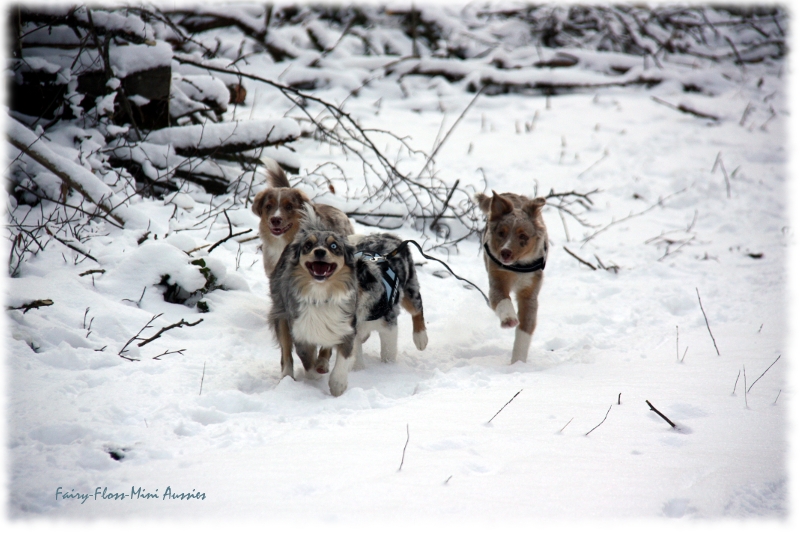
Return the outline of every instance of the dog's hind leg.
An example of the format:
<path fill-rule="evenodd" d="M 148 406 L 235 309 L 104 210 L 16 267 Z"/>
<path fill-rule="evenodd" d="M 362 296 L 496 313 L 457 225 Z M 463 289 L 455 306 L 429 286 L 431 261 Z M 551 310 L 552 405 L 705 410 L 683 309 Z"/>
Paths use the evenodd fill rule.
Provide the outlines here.
<path fill-rule="evenodd" d="M 354 363 L 353 350 L 355 341 L 354 336 L 350 336 L 341 344 L 337 348 L 337 355 L 334 367 L 330 374 L 329 383 L 330 391 L 333 396 L 339 396 L 343 394 L 347 388 L 348 380 L 348 375 Z"/>
<path fill-rule="evenodd" d="M 385 363 L 391 363 L 396 361 L 397 353 L 398 331 L 396 320 L 392 323 L 382 319 L 377 322 L 379 322 L 378 332 L 380 337 L 381 351 L 381 361 Z"/>
<path fill-rule="evenodd" d="M 407 289 L 401 301 L 402 307 L 411 314 L 412 318 L 413 332 L 413 341 L 418 350 L 422 351 L 427 347 L 428 340 L 424 318 L 421 299 L 416 291 L 417 298 L 413 298 L 408 295 L 409 291 Z"/>
<path fill-rule="evenodd" d="M 294 379 L 293 369 L 292 348 L 293 343 L 288 323 L 285 319 L 279 319 L 277 327 L 277 335 L 281 350 L 281 379 L 288 375 Z"/>
<path fill-rule="evenodd" d="M 511 363 L 518 361 L 526 362 L 532 336 L 536 328 L 538 308 L 538 294 L 540 290 L 542 282 L 542 275 L 537 275 L 530 286 L 524 288 L 517 293 L 517 299 L 520 323 L 515 332 L 515 339 L 512 351 L 512 358 Z"/>

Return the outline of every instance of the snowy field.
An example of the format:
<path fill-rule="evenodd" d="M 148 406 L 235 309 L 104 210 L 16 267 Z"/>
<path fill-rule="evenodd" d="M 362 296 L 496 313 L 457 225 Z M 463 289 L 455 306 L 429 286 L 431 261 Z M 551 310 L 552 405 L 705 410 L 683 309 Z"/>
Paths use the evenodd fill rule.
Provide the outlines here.
<path fill-rule="evenodd" d="M 662 76 L 659 84 L 585 89 L 548 97 L 538 93 L 479 95 L 434 157 L 436 177 L 474 190 L 546 195 L 549 191 L 592 193 L 590 210 L 579 213 L 588 226 L 559 211 L 553 198 L 543 211 L 551 242 L 537 325 L 527 363 L 509 364 L 513 339 L 476 291 L 447 275 L 440 265 L 415 255 L 430 343 L 422 353 L 413 346 L 410 315 L 401 314 L 397 363 L 382 364 L 375 336 L 364 345 L 366 368 L 350 374 L 349 388 L 340 398 L 331 397 L 326 379 L 308 380 L 296 360 L 296 380 L 280 378 L 280 352 L 266 323 L 271 301 L 257 240 L 225 242 L 208 254 L 208 247 L 230 234 L 224 216 L 208 217 L 221 200 L 195 187 L 164 199 L 133 197 L 124 229 L 102 224 L 85 247 L 96 260 L 76 263 L 79 254 L 56 242 L 23 264 L 16 277 L 6 279 L 6 306 L 50 298 L 52 306 L 5 312 L 7 515 L 19 527 L 55 520 L 74 526 L 85 520 L 252 519 L 271 524 L 408 526 L 420 522 L 456 524 L 602 524 L 622 528 L 645 521 L 646 526 L 788 527 L 794 521 L 790 499 L 790 420 L 796 381 L 790 379 L 789 259 L 797 238 L 790 207 L 788 62 L 771 60 L 743 66 L 676 57 L 660 66 L 639 62 L 625 76 Z M 313 92 L 322 99 L 342 103 L 364 128 L 390 129 L 411 147 L 429 153 L 476 96 L 460 81 L 424 76 L 378 77 L 349 97 L 346 56 L 338 66 L 343 78 Z M 361 164 L 329 145 L 304 136 L 275 158 L 297 162 L 301 175 L 331 160 L 351 175 L 349 188 L 360 188 Z M 204 295 L 210 311 L 165 302 L 159 280 L 166 271 L 185 285 L 202 287 L 206 280 L 190 261 L 202 258 L 224 288 Z M 476 236 L 453 247 L 429 251 L 487 291 L 488 283 Z M 227 109 L 224 119 L 277 120 L 290 110 L 269 91 L 252 83 L 245 104 Z M 614 60 L 610 54 L 573 50 L 583 69 L 569 75 L 589 81 Z M 398 157 L 398 169 L 416 175 L 426 159 L 379 135 L 382 150 Z M 198 325 L 171 329 L 149 345 L 122 347 L 156 315 L 149 334 L 182 320 Z M 242 203 L 227 210 L 235 231 L 257 230 L 258 218 Z M 287 67 L 256 56 L 242 70 L 278 80 Z M 67 124 L 48 133 L 62 155 L 80 162 Z M 352 209 L 358 201 L 301 185 L 321 202 Z M 437 243 L 406 222 L 393 233 L 431 248 Z M 168 491 L 204 495 L 204 500 L 163 500 Z M 87 501 L 59 498 L 57 493 L 89 494 Z M 679 110 L 664 102 L 717 117 L 713 120 Z M 132 487 L 159 497 L 131 499 Z M 647 406 L 646 400 L 677 425 L 673 428 Z M 127 495 L 123 500 L 103 499 L 102 490 Z M 354 220 L 357 234 L 377 231 Z M 540 76 L 562 77 L 564 71 L 549 69 Z M 355 79 L 368 67 L 352 64 Z M 567 249 L 597 269 L 581 264 Z"/>

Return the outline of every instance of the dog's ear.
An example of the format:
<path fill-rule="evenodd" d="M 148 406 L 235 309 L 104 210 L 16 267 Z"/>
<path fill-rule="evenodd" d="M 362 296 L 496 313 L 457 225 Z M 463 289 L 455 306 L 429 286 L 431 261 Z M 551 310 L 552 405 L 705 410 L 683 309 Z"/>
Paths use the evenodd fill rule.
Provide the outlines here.
<path fill-rule="evenodd" d="M 473 197 L 483 213 L 488 214 L 490 209 L 491 197 L 488 196 L 482 193 L 478 193 Z"/>
<path fill-rule="evenodd" d="M 511 201 L 503 197 L 494 191 L 492 196 L 490 206 L 490 220 L 495 220 L 503 217 L 513 211 L 513 205 Z"/>
<path fill-rule="evenodd" d="M 267 189 L 258 193 L 255 197 L 251 206 L 252 212 L 256 215 L 260 217 L 263 208 L 266 201 L 267 196 L 271 190 Z"/>
<path fill-rule="evenodd" d="M 542 208 L 546 203 L 545 199 L 541 197 L 538 197 L 533 199 L 526 203 L 523 207 L 523 211 L 532 219 L 537 218 Z"/>

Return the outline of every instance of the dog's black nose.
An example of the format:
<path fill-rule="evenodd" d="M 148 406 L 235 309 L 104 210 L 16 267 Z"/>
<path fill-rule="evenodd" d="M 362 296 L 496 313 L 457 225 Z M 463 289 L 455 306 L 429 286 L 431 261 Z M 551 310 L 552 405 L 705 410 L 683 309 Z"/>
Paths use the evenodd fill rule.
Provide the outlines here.
<path fill-rule="evenodd" d="M 500 253 L 501 257 L 504 261 L 508 261 L 511 257 L 512 255 L 512 251 L 506 248 L 503 248 Z"/>
<path fill-rule="evenodd" d="M 270 218 L 270 223 L 274 226 L 279 226 L 282 222 L 282 218 L 280 217 L 274 217 Z"/>
<path fill-rule="evenodd" d="M 323 248 L 319 248 L 314 251 L 315 258 L 319 259 L 323 259 L 326 255 L 326 250 L 322 249 Z"/>

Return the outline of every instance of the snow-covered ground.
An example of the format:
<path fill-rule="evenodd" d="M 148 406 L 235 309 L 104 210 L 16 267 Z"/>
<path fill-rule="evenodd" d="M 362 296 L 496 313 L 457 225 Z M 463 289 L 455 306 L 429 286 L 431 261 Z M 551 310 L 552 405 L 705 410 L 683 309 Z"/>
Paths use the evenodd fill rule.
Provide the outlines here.
<path fill-rule="evenodd" d="M 527 363 L 509 364 L 514 331 L 504 330 L 481 296 L 418 255 L 418 271 L 430 342 L 422 353 L 412 345 L 410 315 L 401 315 L 398 362 L 381 364 L 375 337 L 365 344 L 366 369 L 352 372 L 346 393 L 332 398 L 325 380 L 306 380 L 296 363 L 297 380 L 280 379 L 280 354 L 265 322 L 271 303 L 256 241 L 228 241 L 211 251 L 195 251 L 227 289 L 206 294 L 210 312 L 164 302 L 158 283 L 163 272 L 197 288 L 206 282 L 184 253 L 229 235 L 224 217 L 206 223 L 211 196 L 195 191 L 172 201 L 134 199 L 139 216 L 122 230 L 107 226 L 90 244 L 97 263 L 73 264 L 74 251 L 54 246 L 23 264 L 19 277 L 6 280 L 6 303 L 13 307 L 35 299 L 52 299 L 53 306 L 6 312 L 8 516 L 13 519 L 257 519 L 265 523 L 338 524 L 441 522 L 469 525 L 547 520 L 648 519 L 653 526 L 700 524 L 786 525 L 790 515 L 790 405 L 796 401 L 794 382 L 789 380 L 789 255 L 798 238 L 789 213 L 789 88 L 785 65 L 768 63 L 742 67 L 702 65 L 679 73 L 701 77 L 708 94 L 688 92 L 675 80 L 652 87 L 607 88 L 550 97 L 512 94 L 479 97 L 436 155 L 437 176 L 447 182 L 530 195 L 598 189 L 584 226 L 550 206 L 543 211 L 551 243 L 536 329 Z M 444 120 L 447 129 L 475 96 L 442 79 L 407 76 L 405 97 L 395 81 L 375 80 L 345 105 L 364 127 L 387 128 L 429 153 Z M 438 255 L 458 274 L 488 288 L 477 239 Z M 308 137 L 294 144 L 302 173 L 331 160 L 360 177 L 360 166 Z M 270 93 L 252 90 L 244 107 L 228 111 L 249 120 L 275 120 Z M 156 314 L 150 333 L 183 319 L 197 326 L 172 329 L 145 347 L 128 346 L 127 361 L 117 353 Z M 257 217 L 244 208 L 228 212 L 236 229 L 257 228 Z M 401 169 L 418 172 L 425 158 L 403 152 Z M 338 103 L 349 91 L 334 84 L 316 95 Z M 655 99 L 719 116 L 717 122 L 679 111 Z M 618 271 L 587 268 L 566 252 L 565 247 L 588 262 L 619 266 Z M 202 499 L 164 501 L 166 491 L 206 496 Z M 406 239 L 420 239 L 407 225 L 394 232 Z M 647 401 L 678 425 L 674 429 L 648 407 Z M 159 498 L 130 498 L 135 488 Z M 103 491 L 125 495 L 121 500 L 103 499 Z M 79 276 L 91 268 L 104 268 L 104 274 Z M 86 502 L 58 495 L 89 494 Z M 376 231 L 356 223 L 357 233 Z"/>

